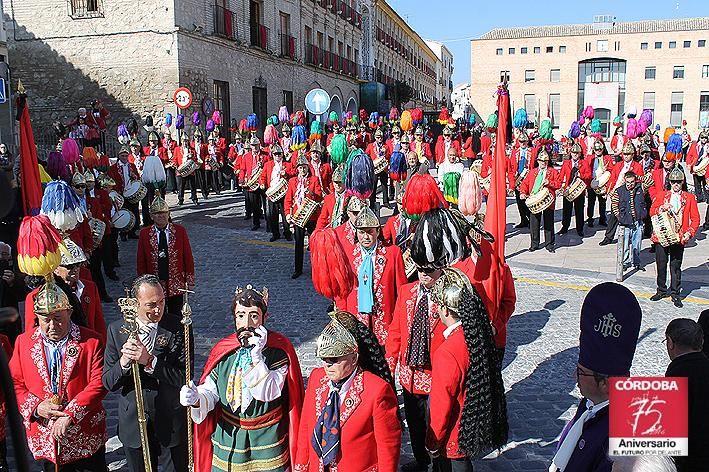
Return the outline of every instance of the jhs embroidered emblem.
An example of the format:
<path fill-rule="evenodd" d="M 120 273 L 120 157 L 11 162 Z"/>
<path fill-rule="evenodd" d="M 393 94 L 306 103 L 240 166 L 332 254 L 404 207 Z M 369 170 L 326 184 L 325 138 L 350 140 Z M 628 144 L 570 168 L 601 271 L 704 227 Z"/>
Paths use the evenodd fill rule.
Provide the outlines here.
<path fill-rule="evenodd" d="M 66 355 L 70 357 L 75 357 L 78 353 L 78 349 L 74 346 L 70 346 L 67 350 Z"/>
<path fill-rule="evenodd" d="M 347 398 L 344 403 L 347 408 L 351 408 L 354 404 L 354 400 L 351 398 Z"/>
<path fill-rule="evenodd" d="M 165 335 L 161 335 L 156 338 L 156 344 L 161 347 L 165 347 L 168 343 L 168 340 L 166 336 Z"/>
<path fill-rule="evenodd" d="M 594 327 L 594 331 L 598 332 L 605 338 L 611 336 L 617 338 L 621 336 L 622 325 L 618 323 L 616 319 L 612 313 L 608 313 L 598 320 Z"/>

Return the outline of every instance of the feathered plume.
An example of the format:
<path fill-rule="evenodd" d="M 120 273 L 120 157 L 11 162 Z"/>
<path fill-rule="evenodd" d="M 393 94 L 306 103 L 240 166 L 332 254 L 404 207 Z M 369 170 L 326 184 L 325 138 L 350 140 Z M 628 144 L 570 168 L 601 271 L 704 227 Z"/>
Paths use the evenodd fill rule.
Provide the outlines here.
<path fill-rule="evenodd" d="M 413 175 L 406 186 L 402 201 L 402 209 L 406 216 L 414 221 L 418 221 L 424 213 L 434 208 L 447 207 L 445 200 L 435 181 L 431 175 L 427 173 L 424 174 L 418 173 Z"/>
<path fill-rule="evenodd" d="M 50 151 L 47 160 L 47 173 L 54 179 L 68 180 L 71 176 L 69 170 L 63 157 L 61 152 L 55 151 Z"/>
<path fill-rule="evenodd" d="M 645 134 L 648 128 L 648 124 L 645 121 L 642 116 L 637 120 L 637 131 L 638 135 L 640 135 Z"/>
<path fill-rule="evenodd" d="M 130 142 L 131 138 L 127 127 L 125 123 L 122 123 L 118 126 L 117 131 L 117 136 L 119 143 L 123 145 L 127 145 Z"/>
<path fill-rule="evenodd" d="M 229 130 L 231 133 L 235 133 L 239 131 L 238 124 L 238 120 L 234 118 L 232 118 L 230 124 Z"/>
<path fill-rule="evenodd" d="M 268 146 L 277 142 L 278 142 L 278 132 L 276 128 L 273 124 L 267 124 L 267 125 L 264 131 L 264 144 Z"/>
<path fill-rule="evenodd" d="M 173 118 L 172 114 L 168 112 L 165 117 L 164 122 L 165 125 L 168 129 L 173 123 Z"/>
<path fill-rule="evenodd" d="M 201 119 L 200 115 L 198 111 L 194 111 L 196 112 L 193 112 L 191 119 L 193 125 L 195 126 L 199 126 L 201 123 Z"/>
<path fill-rule="evenodd" d="M 445 200 L 450 203 L 458 204 L 459 198 L 459 185 L 461 174 L 457 172 L 446 172 L 443 177 L 443 192 Z"/>
<path fill-rule="evenodd" d="M 222 123 L 222 116 L 220 111 L 218 110 L 216 110 L 213 112 L 212 119 L 214 123 L 214 124 L 220 126 Z"/>
<path fill-rule="evenodd" d="M 245 119 L 241 119 L 239 123 L 239 131 L 242 135 L 243 134 L 247 133 L 247 122 Z"/>
<path fill-rule="evenodd" d="M 394 107 L 392 107 L 389 113 L 388 118 L 390 122 L 395 122 L 399 120 L 400 118 L 399 112 L 398 108 Z"/>
<path fill-rule="evenodd" d="M 337 237 L 333 228 L 326 228 L 314 232 L 310 238 L 310 246 L 313 284 L 316 292 L 331 300 L 347 297 L 354 286 L 356 278 L 348 259 Z"/>
<path fill-rule="evenodd" d="M 328 120 L 329 124 L 332 125 L 339 122 L 339 118 L 337 113 L 336 111 L 332 111 L 329 113 Z"/>
<path fill-rule="evenodd" d="M 295 112 L 293 120 L 293 125 L 297 126 L 299 125 L 304 127 L 306 122 L 305 117 L 305 113 L 301 110 L 299 110 Z"/>
<path fill-rule="evenodd" d="M 583 115 L 585 118 L 590 120 L 594 118 L 594 110 L 593 106 L 589 106 L 586 106 L 583 112 Z"/>
<path fill-rule="evenodd" d="M 400 126 L 402 130 L 402 131 L 406 132 L 410 131 L 413 127 L 413 121 L 410 110 L 404 110 L 401 115 Z"/>
<path fill-rule="evenodd" d="M 311 123 L 310 130 L 309 140 L 311 144 L 321 139 L 322 137 L 322 132 L 321 125 L 320 121 L 315 120 Z"/>
<path fill-rule="evenodd" d="M 368 118 L 368 115 L 365 109 L 360 109 L 359 112 L 359 121 L 363 123 L 367 122 Z"/>
<path fill-rule="evenodd" d="M 398 182 L 405 180 L 407 176 L 407 165 L 405 153 L 400 150 L 392 152 L 390 159 L 389 170 L 389 176 L 393 181 Z"/>
<path fill-rule="evenodd" d="M 601 123 L 599 119 L 598 118 L 594 118 L 591 122 L 591 133 L 598 134 L 596 133 L 601 133 Z"/>
<path fill-rule="evenodd" d="M 539 135 L 541 139 L 548 141 L 553 139 L 553 131 L 550 117 L 545 117 L 542 121 L 539 128 Z"/>
<path fill-rule="evenodd" d="M 98 167 L 99 161 L 97 153 L 94 147 L 86 146 L 82 151 L 82 161 L 85 167 L 89 169 L 94 169 Z"/>
<path fill-rule="evenodd" d="M 666 153 L 665 155 L 667 160 L 679 160 L 682 156 L 682 136 L 678 133 L 673 133 L 669 138 L 665 149 Z"/>
<path fill-rule="evenodd" d="M 73 164 L 79 161 L 80 157 L 80 153 L 78 144 L 74 139 L 70 138 L 63 139 L 61 152 L 65 162 L 68 164 Z"/>
<path fill-rule="evenodd" d="M 345 186 L 347 195 L 353 195 L 362 200 L 369 199 L 374 190 L 375 180 L 374 168 L 372 159 L 359 148 L 352 152 L 348 158 L 345 173 Z"/>
<path fill-rule="evenodd" d="M 253 132 L 258 130 L 259 126 L 259 121 L 258 117 L 255 113 L 251 113 L 247 115 L 246 122 L 247 131 Z"/>
<path fill-rule="evenodd" d="M 215 125 L 214 121 L 210 118 L 209 120 L 208 118 L 205 128 L 207 133 L 212 133 L 210 132 L 214 131 Z"/>
<path fill-rule="evenodd" d="M 463 259 L 469 255 L 468 237 L 463 228 L 459 225 L 456 217 L 448 209 L 436 208 L 429 211 L 423 215 L 417 227 L 412 241 L 411 252 L 412 259 L 418 266 L 441 268 L 449 266 L 459 260 Z"/>
<path fill-rule="evenodd" d="M 139 133 L 139 129 L 137 121 L 133 118 L 129 121 L 127 128 L 129 133 L 131 137 L 137 137 L 138 133 Z"/>
<path fill-rule="evenodd" d="M 48 277 L 59 265 L 61 261 L 61 235 L 51 223 L 48 217 L 42 214 L 31 217 L 24 217 L 20 226 L 17 244 L 17 252 L 18 268 L 25 274 L 32 276 Z"/>
<path fill-rule="evenodd" d="M 489 132 L 495 132 L 497 128 L 498 122 L 498 117 L 497 113 L 494 113 L 490 114 L 487 120 L 486 126 Z"/>
<path fill-rule="evenodd" d="M 663 141 L 666 145 L 669 141 L 670 137 L 674 134 L 675 134 L 675 128 L 671 127 L 665 129 L 663 137 Z"/>
<path fill-rule="evenodd" d="M 266 126 L 270 125 L 277 126 L 279 123 L 278 117 L 275 115 L 271 115 L 271 116 L 267 118 Z"/>
<path fill-rule="evenodd" d="M 627 110 L 626 114 L 628 118 L 636 118 L 637 114 L 637 107 L 634 105 L 630 105 Z"/>
<path fill-rule="evenodd" d="M 416 108 L 411 111 L 411 112 L 414 125 L 418 125 L 423 123 L 423 110 L 420 108 Z"/>
<path fill-rule="evenodd" d="M 60 139 L 64 139 L 65 138 L 67 133 L 65 125 L 58 121 L 55 121 L 52 125 L 56 136 Z"/>
<path fill-rule="evenodd" d="M 653 114 L 652 110 L 648 109 L 644 109 L 642 113 L 641 114 L 640 119 L 644 121 L 646 123 L 646 127 L 650 127 L 650 126 L 653 122 Z"/>
<path fill-rule="evenodd" d="M 450 116 L 449 111 L 447 107 L 442 107 L 441 111 L 437 120 L 438 123 L 445 126 L 446 125 L 451 123 L 452 122 L 452 118 Z"/>
<path fill-rule="evenodd" d="M 586 121 L 586 117 L 582 114 L 579 118 L 578 123 L 582 126 L 584 125 Z"/>
<path fill-rule="evenodd" d="M 338 165 L 345 163 L 347 159 L 348 155 L 348 147 L 346 137 L 342 134 L 335 134 L 332 138 L 330 146 L 330 156 L 333 164 Z"/>
<path fill-rule="evenodd" d="M 523 108 L 519 108 L 515 113 L 513 120 L 513 128 L 523 129 L 527 127 L 528 122 L 527 111 Z"/>
<path fill-rule="evenodd" d="M 618 127 L 620 127 L 622 124 L 622 120 L 620 116 L 616 116 L 613 120 L 613 126 Z"/>
<path fill-rule="evenodd" d="M 580 135 L 580 126 L 578 121 L 574 121 L 571 125 L 568 135 L 570 138 L 575 139 L 579 137 Z"/>
<path fill-rule="evenodd" d="M 291 145 L 291 149 L 295 151 L 301 150 L 306 148 L 307 144 L 307 140 L 305 127 L 302 125 L 297 125 L 292 128 Z"/>
<path fill-rule="evenodd" d="M 458 203 L 459 209 L 464 215 L 469 216 L 476 215 L 480 210 L 482 203 L 482 193 L 477 172 L 466 170 L 462 174 L 459 185 Z"/>
<path fill-rule="evenodd" d="M 184 129 L 185 123 L 185 115 L 183 114 L 179 114 L 176 116 L 175 129 L 180 130 Z"/>
<path fill-rule="evenodd" d="M 379 113 L 375 111 L 371 113 L 368 120 L 368 124 L 371 129 L 376 129 L 379 124 Z"/>
<path fill-rule="evenodd" d="M 290 117 L 289 111 L 288 110 L 286 106 L 281 106 L 279 109 L 278 115 L 279 121 L 285 123 L 289 121 Z"/>
<path fill-rule="evenodd" d="M 41 213 L 47 216 L 54 227 L 62 233 L 67 233 L 72 230 L 87 217 L 86 208 L 73 189 L 65 181 L 57 180 L 49 183 L 46 188 L 42 200 Z"/>
<path fill-rule="evenodd" d="M 634 118 L 628 118 L 625 133 L 628 138 L 633 139 L 637 137 L 638 135 L 638 124 L 636 119 Z"/>
<path fill-rule="evenodd" d="M 150 132 L 154 130 L 154 123 L 152 115 L 147 115 L 145 119 L 145 123 L 144 128 L 147 132 Z"/>
<path fill-rule="evenodd" d="M 471 127 L 475 125 L 476 123 L 476 118 L 475 114 L 471 114 L 470 118 L 469 119 L 469 124 Z"/>

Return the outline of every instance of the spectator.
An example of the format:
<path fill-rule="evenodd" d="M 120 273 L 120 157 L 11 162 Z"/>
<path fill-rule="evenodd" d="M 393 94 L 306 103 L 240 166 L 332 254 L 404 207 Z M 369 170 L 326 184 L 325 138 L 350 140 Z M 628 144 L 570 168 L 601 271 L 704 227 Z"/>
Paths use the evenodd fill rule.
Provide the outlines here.
<path fill-rule="evenodd" d="M 15 177 L 13 172 L 15 159 L 13 155 L 7 148 L 6 144 L 0 142 L 0 171 L 6 174 L 12 185 L 14 187 L 16 186 Z"/>
<path fill-rule="evenodd" d="M 13 271 L 13 262 L 12 251 L 9 245 L 0 241 L 0 307 L 12 307 L 18 310 L 18 301 L 24 297 L 25 291 L 24 282 L 20 276 Z M 13 346 L 16 338 L 22 331 L 22 323 L 19 317 L 16 321 L 4 326 L 0 326 L 0 334 L 4 334 Z"/>
<path fill-rule="evenodd" d="M 612 472 L 677 472 L 677 469 L 671 459 L 665 456 L 633 456 L 631 457 L 626 456 L 622 457 L 613 457 L 613 463 Z"/>
<path fill-rule="evenodd" d="M 643 232 L 644 221 L 647 216 L 648 212 L 643 190 L 641 185 L 637 185 L 637 176 L 631 171 L 627 171 L 624 177 L 625 185 L 617 188 L 618 200 L 618 220 L 620 225 L 625 227 L 624 248 L 625 252 L 623 262 L 624 269 L 630 268 L 631 263 L 637 270 L 644 270 L 640 262 L 640 254 Z"/>
<path fill-rule="evenodd" d="M 699 317 L 698 322 L 702 328 L 704 335 L 703 353 L 709 357 L 709 309 L 705 309 L 707 310 L 702 311 Z"/>
<path fill-rule="evenodd" d="M 688 381 L 688 416 L 689 420 L 688 439 L 689 456 L 685 457 L 674 457 L 678 472 L 698 472 L 707 471 L 706 466 L 709 462 L 709 426 L 706 421 L 709 416 L 709 404 L 707 400 L 709 396 L 709 359 L 702 351 L 704 336 L 700 325 L 694 321 L 686 318 L 679 318 L 671 321 L 665 331 L 667 351 L 671 361 L 666 372 L 666 377 L 686 377 Z"/>

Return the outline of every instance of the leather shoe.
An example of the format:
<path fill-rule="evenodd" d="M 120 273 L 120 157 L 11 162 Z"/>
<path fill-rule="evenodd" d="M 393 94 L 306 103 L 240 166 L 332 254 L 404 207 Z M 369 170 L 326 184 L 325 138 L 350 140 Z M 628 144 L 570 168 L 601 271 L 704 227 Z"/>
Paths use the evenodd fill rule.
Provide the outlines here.
<path fill-rule="evenodd" d="M 269 238 L 269 242 L 273 242 L 279 239 L 280 239 L 280 235 L 276 236 L 277 235 L 273 235 Z"/>
<path fill-rule="evenodd" d="M 590 228 L 593 228 L 594 227 L 594 223 L 593 220 L 589 220 L 588 219 L 587 224 Z"/>
<path fill-rule="evenodd" d="M 251 215 L 248 215 L 248 214 L 244 216 L 243 219 L 243 220 L 247 221 L 245 220 L 249 220 L 251 219 Z"/>
<path fill-rule="evenodd" d="M 302 275 L 302 272 L 298 271 L 292 272 L 291 279 L 296 279 Z"/>
<path fill-rule="evenodd" d="M 530 246 L 529 248 L 529 252 L 534 252 L 540 249 L 538 246 Z"/>
<path fill-rule="evenodd" d="M 293 239 L 292 233 L 288 233 L 285 235 L 285 239 L 288 241 L 292 241 Z"/>
<path fill-rule="evenodd" d="M 401 466 L 401 472 L 423 472 L 428 471 L 428 464 L 414 460 Z"/>
<path fill-rule="evenodd" d="M 566 234 L 568 231 L 568 229 L 567 228 L 563 228 L 556 234 L 562 235 Z"/>
<path fill-rule="evenodd" d="M 518 229 L 527 228 L 529 227 L 529 223 L 527 222 L 520 222 L 519 224 L 515 225 L 515 228 Z"/>
<path fill-rule="evenodd" d="M 260 225 L 258 224 L 256 225 L 255 225 L 251 227 L 251 231 L 258 231 L 256 230 L 260 229 Z"/>
<path fill-rule="evenodd" d="M 673 304 L 678 308 L 682 308 L 683 306 L 683 304 L 680 298 L 678 297 L 672 297 Z"/>
<path fill-rule="evenodd" d="M 634 269 L 638 270 L 636 271 L 641 271 L 645 272 L 647 270 L 643 267 L 645 266 L 636 265 L 635 267 L 634 265 Z"/>
<path fill-rule="evenodd" d="M 612 243 L 612 241 L 604 238 L 603 240 L 599 242 L 599 246 L 604 246 L 608 245 Z"/>
<path fill-rule="evenodd" d="M 582 238 L 585 236 L 583 231 L 582 230 L 578 230 L 577 233 L 578 236 Z"/>
<path fill-rule="evenodd" d="M 547 251 L 551 253 L 555 253 L 555 247 L 552 243 L 552 245 L 547 245 L 546 247 Z"/>
<path fill-rule="evenodd" d="M 654 245 L 653 244 L 650 248 L 649 252 L 651 253 L 655 253 L 656 249 Z"/>
<path fill-rule="evenodd" d="M 668 297 L 668 295 L 667 294 L 663 294 L 659 292 L 650 297 L 651 302 L 652 301 L 658 301 Z"/>

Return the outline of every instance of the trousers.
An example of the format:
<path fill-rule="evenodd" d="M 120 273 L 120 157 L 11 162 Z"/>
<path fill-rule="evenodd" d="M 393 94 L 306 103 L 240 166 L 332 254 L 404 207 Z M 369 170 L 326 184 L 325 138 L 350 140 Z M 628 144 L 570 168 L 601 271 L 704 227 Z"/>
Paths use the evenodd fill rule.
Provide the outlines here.
<path fill-rule="evenodd" d="M 473 472 L 474 469 L 472 464 L 468 458 L 457 459 L 453 459 L 442 457 L 434 459 L 433 468 L 433 472 Z"/>
<path fill-rule="evenodd" d="M 539 248 L 540 242 L 540 229 L 543 222 L 544 240 L 546 245 L 553 245 L 555 241 L 554 222 L 554 207 L 552 206 L 538 214 L 530 213 L 530 225 L 531 247 L 535 248 Z"/>
<path fill-rule="evenodd" d="M 636 221 L 633 227 L 625 227 L 624 238 L 624 254 L 623 265 L 629 265 L 631 264 L 637 267 L 640 266 L 640 254 L 644 225 L 642 221 Z"/>
<path fill-rule="evenodd" d="M 261 210 L 261 202 L 260 191 L 246 191 L 246 197 L 248 201 L 247 214 L 249 209 L 253 219 L 253 226 L 260 226 Z"/>
<path fill-rule="evenodd" d="M 196 182 L 196 178 L 194 174 L 187 176 L 183 177 L 178 175 L 177 178 L 178 192 L 179 190 L 178 199 L 178 203 L 184 203 L 184 198 L 185 188 L 188 183 L 190 187 L 191 199 L 195 204 L 197 201 Z"/>
<path fill-rule="evenodd" d="M 693 175 L 694 184 L 695 188 L 695 192 L 696 198 L 698 203 L 704 202 L 707 198 L 707 192 L 705 188 L 706 184 L 706 176 Z"/>
<path fill-rule="evenodd" d="M 304 255 L 304 242 L 306 231 L 309 236 L 314 231 L 316 222 L 311 221 L 306 224 L 305 229 L 295 225 L 294 233 L 295 243 L 295 255 L 294 268 L 296 273 L 302 273 L 303 269 Z"/>
<path fill-rule="evenodd" d="M 568 230 L 571 220 L 572 212 L 574 213 L 575 219 L 575 226 L 577 231 L 583 231 L 584 225 L 584 213 L 585 199 L 583 195 L 582 195 L 572 202 L 570 202 L 565 198 L 563 199 L 562 222 L 562 229 Z"/>
<path fill-rule="evenodd" d="M 291 235 L 290 227 L 285 217 L 284 208 L 284 200 L 282 199 L 275 202 L 268 202 L 269 206 L 270 229 L 274 237 L 280 237 L 279 224 L 279 217 L 283 228 L 283 234 L 287 236 Z"/>
<path fill-rule="evenodd" d="M 520 216 L 520 224 L 525 226 L 529 224 L 529 217 L 530 213 L 529 209 L 524 201 L 520 197 L 520 193 L 516 188 L 514 192 L 515 194 L 515 198 L 517 206 Z"/>
<path fill-rule="evenodd" d="M 655 254 L 657 274 L 657 292 L 664 295 L 669 294 L 674 297 L 679 297 L 681 288 L 681 268 L 683 260 L 684 246 L 680 244 L 674 244 L 664 248 L 660 243 L 655 243 Z M 667 286 L 667 270 L 668 262 L 670 273 L 670 287 L 669 292 Z"/>
<path fill-rule="evenodd" d="M 161 469 L 168 472 L 180 472 L 188 470 L 187 463 L 188 456 L 186 444 L 182 444 L 168 448 L 161 446 L 158 441 L 150 439 L 150 448 L 151 464 L 154 472 L 158 471 L 159 458 L 163 458 L 166 466 L 168 466 Z M 141 448 L 130 448 L 124 447 L 127 468 L 131 472 L 145 472 L 143 457 Z"/>
<path fill-rule="evenodd" d="M 589 189 L 587 192 L 588 196 L 587 219 L 588 223 L 592 223 L 594 216 L 595 206 L 596 200 L 598 200 L 599 208 L 599 224 L 606 224 L 606 197 L 602 197 L 597 195 L 595 191 Z"/>
<path fill-rule="evenodd" d="M 425 443 L 429 414 L 428 395 L 411 393 L 403 387 L 402 394 L 404 405 L 404 412 L 408 426 L 413 454 L 416 461 L 422 464 L 430 464 L 430 458 L 426 450 Z"/>
<path fill-rule="evenodd" d="M 58 468 L 59 472 L 104 472 L 108 471 L 105 459 L 105 448 L 103 445 L 96 453 L 89 457 L 67 464 L 60 464 Z M 55 463 L 45 460 L 42 463 L 42 470 L 45 472 L 54 472 L 56 469 Z"/>

